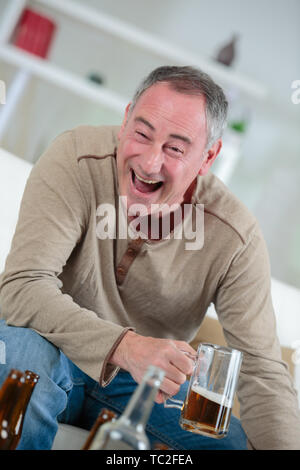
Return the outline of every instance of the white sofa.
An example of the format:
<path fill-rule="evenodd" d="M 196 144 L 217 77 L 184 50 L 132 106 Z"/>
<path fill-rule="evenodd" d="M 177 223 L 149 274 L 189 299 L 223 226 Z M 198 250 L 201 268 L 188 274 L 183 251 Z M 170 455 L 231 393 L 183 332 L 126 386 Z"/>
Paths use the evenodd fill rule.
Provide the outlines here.
<path fill-rule="evenodd" d="M 31 164 L 15 156 L 0 148 L 0 242 L 0 273 L 4 269 L 6 257 L 10 249 L 11 242 L 17 221 L 20 203 L 27 179 L 30 173 L 32 166 Z M 60 424 L 52 448 L 54 450 L 76 450 L 81 449 L 88 436 L 88 431 L 70 425 Z"/>
<path fill-rule="evenodd" d="M 0 148 L 0 218 L 1 222 L 0 227 L 0 273 L 4 269 L 5 261 L 7 255 L 9 251 L 17 220 L 20 203 L 26 182 L 32 167 L 31 164 L 15 156 Z M 277 320 L 279 338 L 282 346 L 290 347 L 294 347 L 300 350 L 300 291 L 279 281 L 272 279 L 272 294 Z M 60 425 L 53 447 L 55 449 L 80 449 L 88 434 L 87 431 L 67 425 Z M 295 386 L 298 390 L 300 397 L 300 354 L 297 354 L 299 364 L 295 364 Z M 208 312 L 209 316 L 215 317 L 217 316 L 212 306 Z"/>

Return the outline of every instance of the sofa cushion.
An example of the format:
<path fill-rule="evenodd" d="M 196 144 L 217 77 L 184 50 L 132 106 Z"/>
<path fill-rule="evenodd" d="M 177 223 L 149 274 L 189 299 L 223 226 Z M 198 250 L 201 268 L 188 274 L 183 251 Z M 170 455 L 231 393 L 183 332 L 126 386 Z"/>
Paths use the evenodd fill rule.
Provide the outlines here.
<path fill-rule="evenodd" d="M 31 170 L 32 166 L 31 164 L 19 158 L 0 148 L 0 221 L 1 219 L 0 228 L 0 273 L 4 270 L 5 260 L 9 252 L 11 243 L 17 222 L 19 209 L 26 182 Z"/>

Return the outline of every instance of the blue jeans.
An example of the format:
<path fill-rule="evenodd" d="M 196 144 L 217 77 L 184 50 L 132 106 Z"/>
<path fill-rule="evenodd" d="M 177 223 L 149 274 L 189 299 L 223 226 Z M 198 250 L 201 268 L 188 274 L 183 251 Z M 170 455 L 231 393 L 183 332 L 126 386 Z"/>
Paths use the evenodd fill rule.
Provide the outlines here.
<path fill-rule="evenodd" d="M 12 367 L 24 371 L 28 368 L 41 376 L 35 388 L 26 412 L 21 440 L 17 449 L 51 449 L 53 441 L 57 431 L 59 422 L 78 426 L 89 430 L 93 424 L 102 408 L 108 408 L 120 414 L 123 412 L 137 385 L 129 373 L 121 371 L 108 386 L 104 388 L 82 371 L 63 354 L 57 347 L 29 328 L 7 326 L 4 320 L 0 320 L 0 341 L 4 341 L 5 347 L 6 364 L 0 364 L 0 387 Z M 213 439 L 182 430 L 178 423 L 179 417 L 179 409 L 166 409 L 161 405 L 155 403 L 146 428 L 147 435 L 152 445 L 156 442 L 162 442 L 175 450 L 194 449 L 246 449 L 246 437 L 239 420 L 232 416 L 228 435 L 220 440 Z M 188 384 L 185 383 L 175 398 L 181 399 L 185 396 Z"/>

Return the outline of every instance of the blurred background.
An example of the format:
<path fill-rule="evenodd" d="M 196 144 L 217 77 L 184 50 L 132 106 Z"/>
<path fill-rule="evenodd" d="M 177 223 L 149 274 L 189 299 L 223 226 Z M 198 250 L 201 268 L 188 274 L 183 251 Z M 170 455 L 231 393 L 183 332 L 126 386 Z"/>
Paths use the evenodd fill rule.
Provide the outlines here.
<path fill-rule="evenodd" d="M 120 124 L 123 112 L 141 79 L 157 66 L 165 64 L 194 65 L 209 73 L 224 89 L 230 103 L 229 123 L 225 133 L 223 150 L 213 170 L 254 214 L 259 221 L 269 249 L 273 279 L 289 287 L 294 296 L 293 308 L 300 320 L 300 210 L 300 106 L 292 102 L 292 83 L 300 78 L 300 0 L 209 0 L 35 0 L 0 0 L 0 78 L 6 84 L 6 104 L 0 105 L 0 148 L 33 164 L 56 135 L 79 124 Z M 300 339 L 300 326 L 294 340 Z"/>

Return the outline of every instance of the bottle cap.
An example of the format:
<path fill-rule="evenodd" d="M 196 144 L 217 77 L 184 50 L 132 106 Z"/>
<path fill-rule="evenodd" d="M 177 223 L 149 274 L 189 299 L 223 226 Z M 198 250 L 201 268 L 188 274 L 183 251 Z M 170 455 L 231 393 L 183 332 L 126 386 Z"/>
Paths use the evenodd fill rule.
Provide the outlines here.
<path fill-rule="evenodd" d="M 28 370 L 26 370 L 25 373 L 25 379 L 26 383 L 30 383 L 35 384 L 37 383 L 40 377 L 39 375 L 32 371 Z"/>

